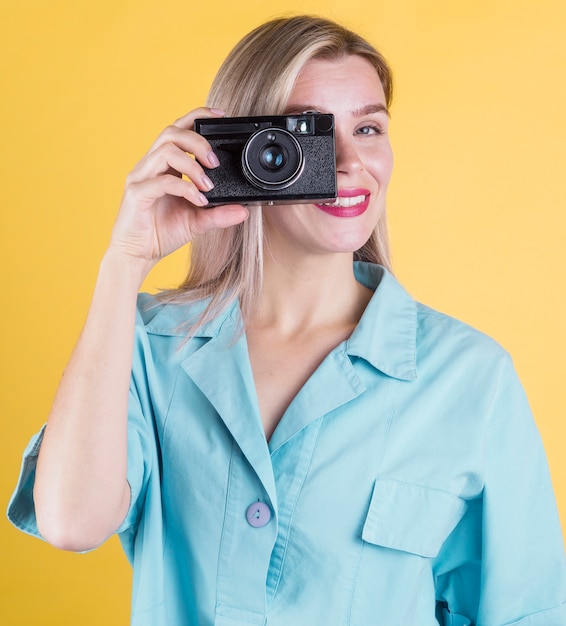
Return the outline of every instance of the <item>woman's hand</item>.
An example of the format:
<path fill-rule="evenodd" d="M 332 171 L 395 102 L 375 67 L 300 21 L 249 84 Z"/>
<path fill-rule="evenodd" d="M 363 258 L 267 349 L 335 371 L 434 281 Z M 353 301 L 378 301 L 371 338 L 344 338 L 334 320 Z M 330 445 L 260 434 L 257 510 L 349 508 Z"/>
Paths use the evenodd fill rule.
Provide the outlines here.
<path fill-rule="evenodd" d="M 206 138 L 193 131 L 194 120 L 200 117 L 222 117 L 223 112 L 206 108 L 199 108 L 182 117 L 162 132 L 148 152 L 135 167 L 127 178 L 122 204 L 112 234 L 110 249 L 147 262 L 151 266 L 198 235 L 215 228 L 224 228 L 238 224 L 247 218 L 248 212 L 245 207 L 236 204 L 207 208 L 207 201 L 202 192 L 210 190 L 212 186 L 201 165 L 211 168 L 219 164 Z"/>

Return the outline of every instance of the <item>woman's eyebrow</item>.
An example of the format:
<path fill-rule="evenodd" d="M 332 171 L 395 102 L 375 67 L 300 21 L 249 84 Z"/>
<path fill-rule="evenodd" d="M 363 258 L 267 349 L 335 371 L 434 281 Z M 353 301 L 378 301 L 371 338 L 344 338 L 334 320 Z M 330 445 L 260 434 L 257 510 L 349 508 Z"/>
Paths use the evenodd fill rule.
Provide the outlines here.
<path fill-rule="evenodd" d="M 296 115 L 308 113 L 322 113 L 323 111 L 318 107 L 314 105 L 304 104 L 294 104 L 287 107 L 284 112 L 285 115 Z"/>
<path fill-rule="evenodd" d="M 356 110 L 351 113 L 355 117 L 362 117 L 365 115 L 376 113 L 385 113 L 389 118 L 390 113 L 387 107 L 384 104 L 379 103 L 375 104 L 371 104 Z"/>

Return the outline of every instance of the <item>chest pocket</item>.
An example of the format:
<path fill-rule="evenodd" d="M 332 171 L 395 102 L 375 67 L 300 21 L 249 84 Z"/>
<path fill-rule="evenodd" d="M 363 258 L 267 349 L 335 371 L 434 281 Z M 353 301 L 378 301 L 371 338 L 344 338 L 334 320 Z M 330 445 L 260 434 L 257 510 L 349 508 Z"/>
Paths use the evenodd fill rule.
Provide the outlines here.
<path fill-rule="evenodd" d="M 430 558 L 437 556 L 443 543 L 456 526 L 466 511 L 467 503 L 462 499 L 446 492 L 385 478 L 378 478 L 375 483 L 368 513 L 363 527 L 362 538 L 365 542 Z"/>

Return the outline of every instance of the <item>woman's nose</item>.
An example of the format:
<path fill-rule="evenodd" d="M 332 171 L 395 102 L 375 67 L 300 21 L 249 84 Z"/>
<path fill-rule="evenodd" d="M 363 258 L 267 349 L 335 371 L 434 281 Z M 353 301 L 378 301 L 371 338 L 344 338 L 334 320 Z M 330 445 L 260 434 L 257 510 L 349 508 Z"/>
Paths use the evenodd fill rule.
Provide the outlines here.
<path fill-rule="evenodd" d="M 357 151 L 353 141 L 353 137 L 346 137 L 337 132 L 335 136 L 336 154 L 336 166 L 337 172 L 350 173 L 357 171 L 363 168 L 363 164 Z"/>

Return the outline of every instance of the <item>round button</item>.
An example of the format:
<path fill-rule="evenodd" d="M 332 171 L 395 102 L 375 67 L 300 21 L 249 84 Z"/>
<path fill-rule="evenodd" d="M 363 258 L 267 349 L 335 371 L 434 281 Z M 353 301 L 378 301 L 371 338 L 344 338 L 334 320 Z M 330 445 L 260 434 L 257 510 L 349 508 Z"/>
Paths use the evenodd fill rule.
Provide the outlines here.
<path fill-rule="evenodd" d="M 270 521 L 271 515 L 271 511 L 268 505 L 261 501 L 257 501 L 250 505 L 247 510 L 246 515 L 247 520 L 250 525 L 255 528 L 259 528 L 265 526 Z"/>

